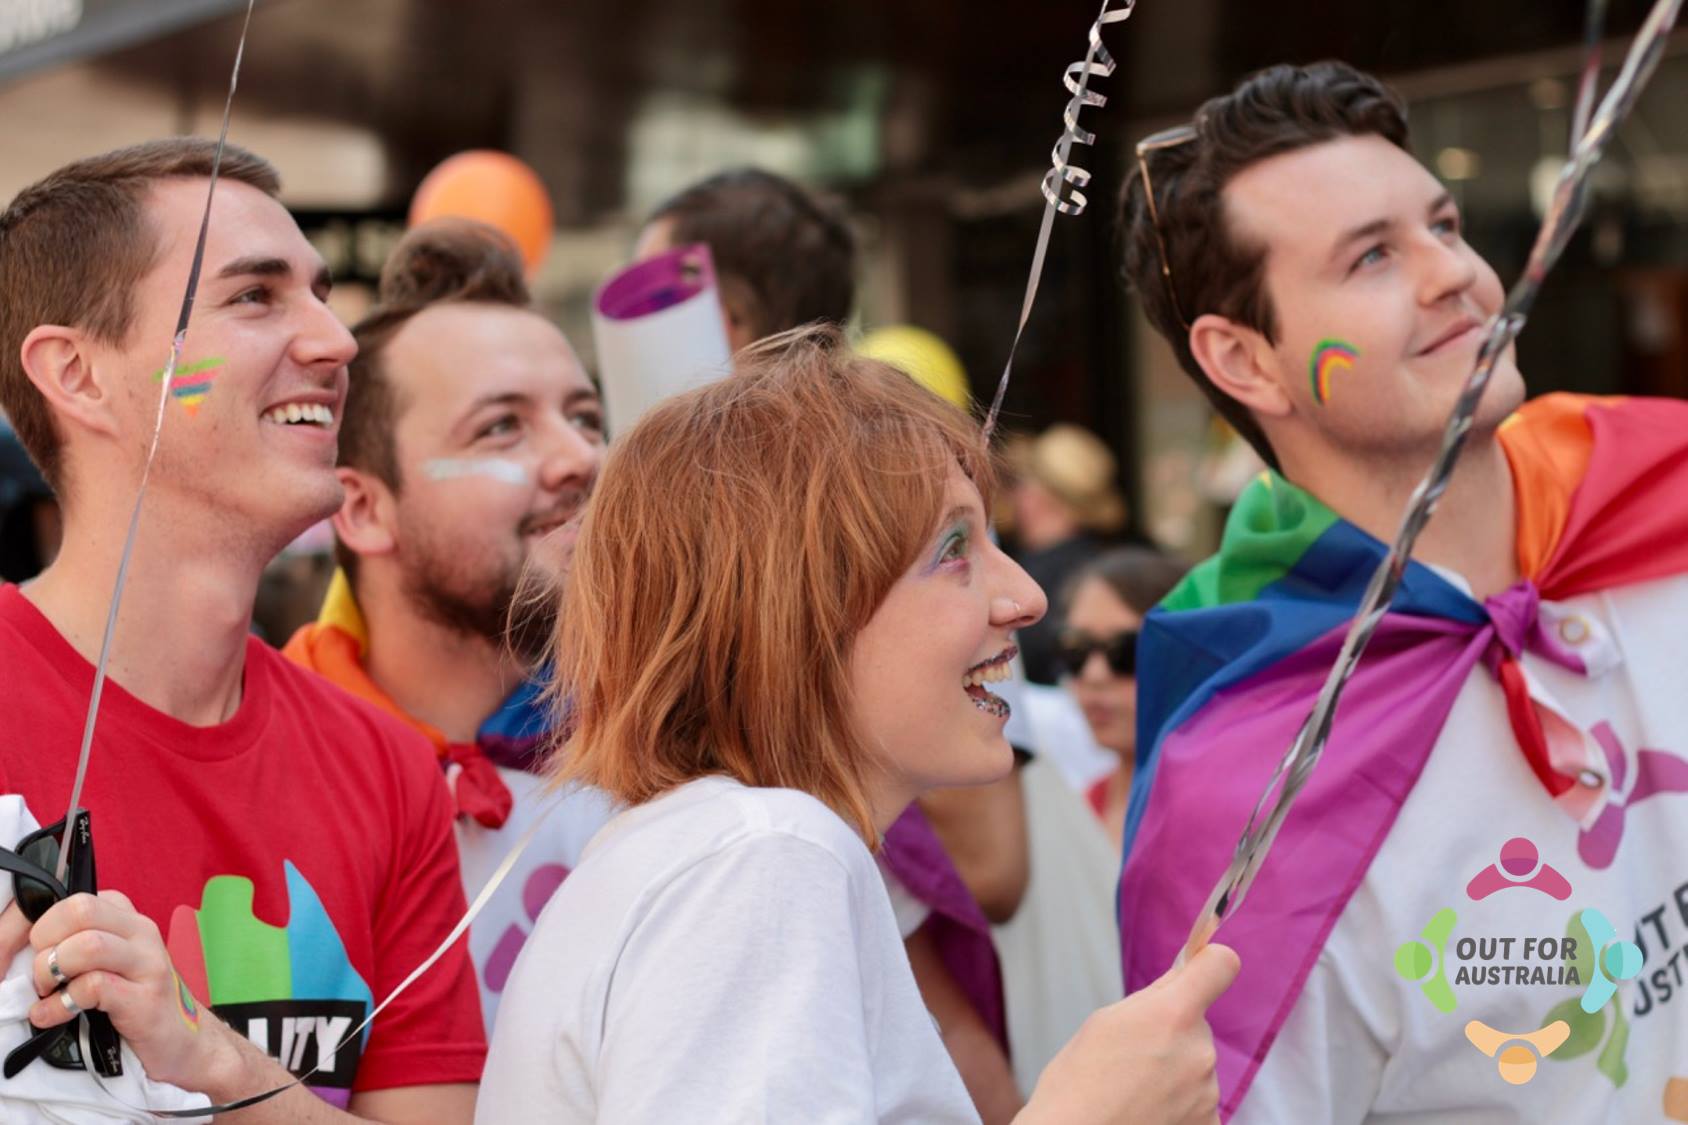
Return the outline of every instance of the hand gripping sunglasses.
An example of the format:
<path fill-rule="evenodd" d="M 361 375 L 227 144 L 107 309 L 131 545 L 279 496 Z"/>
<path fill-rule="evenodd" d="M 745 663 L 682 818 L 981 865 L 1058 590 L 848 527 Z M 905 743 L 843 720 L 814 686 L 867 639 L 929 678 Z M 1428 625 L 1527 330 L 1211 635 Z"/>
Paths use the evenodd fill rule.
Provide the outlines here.
<path fill-rule="evenodd" d="M 0 848 L 0 868 L 12 874 L 15 898 L 21 912 L 33 924 L 57 903 L 75 893 L 96 893 L 97 887 L 91 829 L 91 813 L 79 808 L 70 818 L 71 830 L 67 836 L 65 820 L 32 833 L 19 842 L 14 852 Z M 95 1070 L 105 1078 L 122 1075 L 120 1038 L 104 1011 L 83 1011 L 75 1021 L 45 1029 L 35 1029 L 33 1036 L 9 1052 L 0 1071 L 9 1080 L 39 1056 L 56 1068 L 85 1069 L 77 1041 L 78 1020 L 87 1020 Z M 53 873 L 59 862 L 61 837 L 68 852 L 66 882 L 61 883 Z"/>

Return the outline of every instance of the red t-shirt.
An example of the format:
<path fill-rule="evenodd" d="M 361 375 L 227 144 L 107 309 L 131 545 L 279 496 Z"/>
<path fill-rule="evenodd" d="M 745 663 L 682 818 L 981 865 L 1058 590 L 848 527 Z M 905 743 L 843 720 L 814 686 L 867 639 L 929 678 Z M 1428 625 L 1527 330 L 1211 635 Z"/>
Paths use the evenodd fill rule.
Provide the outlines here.
<path fill-rule="evenodd" d="M 99 886 L 123 891 L 163 931 L 175 967 L 198 998 L 298 1075 L 308 1070 L 435 948 L 465 911 L 448 797 L 432 747 L 414 732 L 252 639 L 247 647 L 241 705 L 228 723 L 196 728 L 153 709 L 107 680 L 82 804 L 91 810 Z M 0 585 L 0 791 L 19 793 L 43 824 L 61 818 L 68 801 L 94 669 L 15 587 Z M 353 1091 L 479 1080 L 486 1042 L 473 972 L 462 940 L 309 1083 L 323 1099 L 344 1108 Z"/>

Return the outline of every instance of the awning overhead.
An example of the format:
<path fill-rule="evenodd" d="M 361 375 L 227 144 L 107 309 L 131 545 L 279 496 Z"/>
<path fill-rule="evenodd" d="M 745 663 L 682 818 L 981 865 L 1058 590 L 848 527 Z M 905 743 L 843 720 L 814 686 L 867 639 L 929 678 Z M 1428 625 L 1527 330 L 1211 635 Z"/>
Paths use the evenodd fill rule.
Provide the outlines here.
<path fill-rule="evenodd" d="M 37 69 L 125 47 L 151 39 L 244 6 L 244 0 L 0 0 L 0 84 Z"/>

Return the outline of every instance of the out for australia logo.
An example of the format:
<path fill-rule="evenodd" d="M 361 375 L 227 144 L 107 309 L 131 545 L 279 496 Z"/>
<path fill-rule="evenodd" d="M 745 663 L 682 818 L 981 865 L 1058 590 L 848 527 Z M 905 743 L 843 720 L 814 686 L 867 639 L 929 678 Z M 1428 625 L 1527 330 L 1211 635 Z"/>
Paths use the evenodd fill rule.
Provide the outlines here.
<path fill-rule="evenodd" d="M 1645 960 L 1639 945 L 1619 937 L 1610 920 L 1597 908 L 1572 904 L 1573 886 L 1562 872 L 1543 860 L 1532 841 L 1516 837 L 1502 846 L 1499 858 L 1472 877 L 1465 888 L 1465 898 L 1475 905 L 1502 895 L 1540 894 L 1567 905 L 1567 923 L 1562 934 L 1497 932 L 1480 926 L 1455 938 L 1460 912 L 1452 906 L 1436 912 L 1417 935 L 1394 950 L 1395 969 L 1403 978 L 1417 983 L 1426 1001 L 1443 1013 L 1457 1014 L 1460 998 L 1494 988 L 1543 990 L 1562 997 L 1567 987 L 1581 992 L 1551 1005 L 1537 1027 L 1497 1028 L 1472 1018 L 1462 1026 L 1466 1038 L 1477 1050 L 1494 1059 L 1499 1078 L 1518 1086 L 1530 1082 L 1543 1058 L 1569 1059 L 1597 1052 L 1596 1065 L 1616 1086 L 1627 1080 L 1623 1059 L 1629 1035 L 1621 1003 L 1615 1002 L 1619 983 L 1637 977 Z M 1494 912 L 1472 905 L 1460 907 L 1477 917 L 1494 917 Z"/>

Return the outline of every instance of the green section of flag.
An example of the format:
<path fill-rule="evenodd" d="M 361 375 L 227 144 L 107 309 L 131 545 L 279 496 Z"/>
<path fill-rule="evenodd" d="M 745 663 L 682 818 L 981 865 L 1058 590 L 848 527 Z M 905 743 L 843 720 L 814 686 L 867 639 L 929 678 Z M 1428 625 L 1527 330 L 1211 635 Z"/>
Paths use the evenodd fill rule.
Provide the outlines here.
<path fill-rule="evenodd" d="M 264 1001 L 292 995 L 289 943 L 286 930 L 257 921 L 253 912 L 254 885 L 249 878 L 224 875 L 208 880 L 197 915 L 211 1005 Z"/>
<path fill-rule="evenodd" d="M 1253 601 L 1265 587 L 1286 575 L 1309 549 L 1338 519 L 1336 514 L 1310 494 L 1274 473 L 1264 472 L 1246 487 L 1229 516 L 1219 552 L 1193 569 L 1162 603 L 1163 608 L 1180 611 Z"/>

